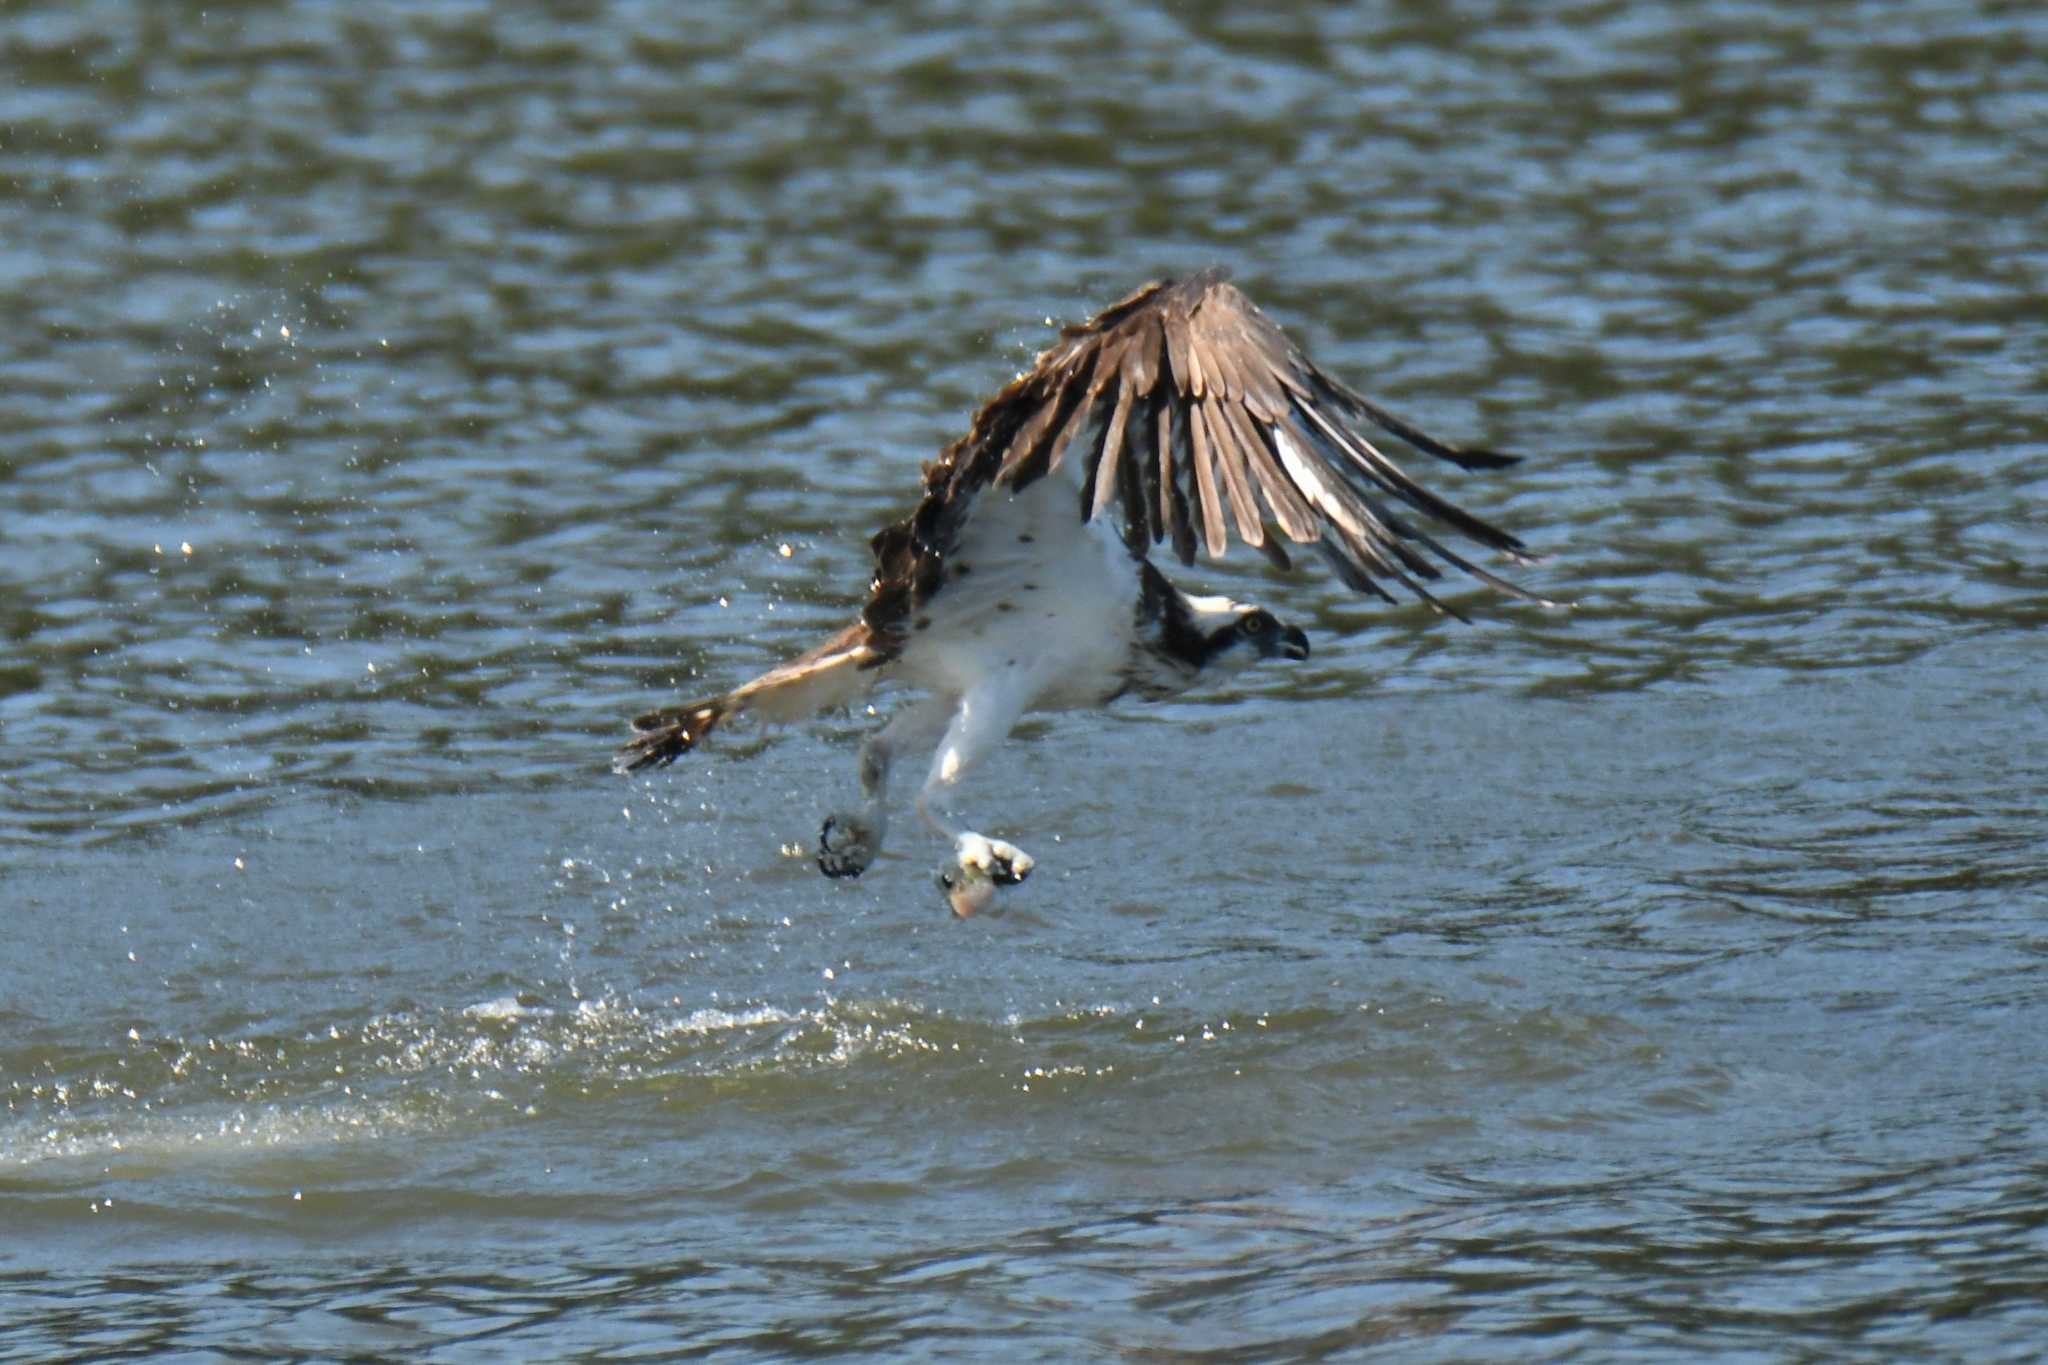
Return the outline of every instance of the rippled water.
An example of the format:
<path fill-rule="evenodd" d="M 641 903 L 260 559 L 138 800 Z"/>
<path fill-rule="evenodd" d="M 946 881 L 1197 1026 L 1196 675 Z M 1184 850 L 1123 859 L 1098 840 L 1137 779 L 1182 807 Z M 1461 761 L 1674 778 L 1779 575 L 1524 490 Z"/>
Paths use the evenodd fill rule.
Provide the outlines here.
<path fill-rule="evenodd" d="M 2040 631 L 2048 614 L 2048 22 L 2027 7 L 1964 3 L 1364 6 L 1283 17 L 1232 6 L 831 8 L 764 19 L 752 7 L 138 4 L 17 4 L 0 17 L 0 632 L 0 1225 L 0 1359 L 155 1353 L 484 1359 L 879 1352 L 941 1358 L 2031 1357 L 2048 1334 L 2048 760 Z M 1469 597 L 1470 630 L 1229 563 L 1190 581 L 1262 596 L 1312 629 L 1316 661 L 1175 705 L 1030 724 L 969 800 L 1043 866 L 999 918 L 951 923 L 912 834 L 857 885 L 826 884 L 799 850 L 850 788 L 858 722 L 734 742 L 645 781 L 602 771 L 635 708 L 754 670 L 843 620 L 866 578 L 865 534 L 902 509 L 917 468 L 1047 335 L 1149 276 L 1219 261 L 1327 365 L 1433 429 L 1531 455 L 1504 474 L 1430 477 L 1553 556 L 1530 581 L 1581 605 L 1556 615 Z"/>

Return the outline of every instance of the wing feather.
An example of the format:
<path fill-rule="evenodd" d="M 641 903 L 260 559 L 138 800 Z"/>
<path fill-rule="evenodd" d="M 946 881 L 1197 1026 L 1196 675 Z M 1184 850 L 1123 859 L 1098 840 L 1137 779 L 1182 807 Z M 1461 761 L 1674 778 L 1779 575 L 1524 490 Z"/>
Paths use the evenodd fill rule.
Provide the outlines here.
<path fill-rule="evenodd" d="M 1286 535 L 1297 544 L 1306 544 L 1316 540 L 1318 533 L 1311 512 L 1300 490 L 1287 477 L 1276 463 L 1270 446 L 1273 433 L 1238 405 L 1225 405 L 1224 416 L 1235 428 L 1238 441 L 1247 454 L 1260 488 Z"/>
<path fill-rule="evenodd" d="M 1136 395 L 1150 398 L 1160 378 L 1164 335 L 1163 328 L 1155 327 L 1134 329 L 1131 344 L 1125 352 L 1124 375 Z"/>
<path fill-rule="evenodd" d="M 1050 472 L 1086 416 L 1098 386 L 1092 380 L 1102 353 L 1099 348 L 1087 348 L 1074 355 L 1066 366 L 1048 376 L 1046 397 L 1018 429 L 1002 458 L 996 477 L 997 481 L 1021 488 Z"/>
<path fill-rule="evenodd" d="M 1163 313 L 1154 320 L 1163 334 L 1168 364 L 1172 375 L 1184 394 L 1199 397 L 1201 392 L 1200 377 L 1194 372 L 1191 362 L 1189 336 L 1183 320 L 1175 318 L 1169 313 Z"/>
<path fill-rule="evenodd" d="M 1336 425 L 1315 406 L 1297 406 L 1297 410 L 1311 422 L 1317 435 L 1359 471 L 1366 481 L 1390 492 L 1422 511 L 1451 525 L 1464 534 L 1519 561 L 1528 562 L 1522 542 L 1423 488 L 1362 436 Z"/>
<path fill-rule="evenodd" d="M 1202 405 L 1211 440 L 1237 520 L 1241 539 L 1255 548 L 1264 548 L 1264 517 L 1254 493 L 1248 468 L 1250 456 L 1240 443 L 1238 432 L 1225 414 L 1236 409 L 1235 403 L 1212 401 Z"/>
<path fill-rule="evenodd" d="M 1162 395 L 1154 400 L 1160 482 L 1161 513 L 1167 520 L 1175 553 L 1183 564 L 1192 564 L 1195 552 L 1195 544 L 1184 487 L 1185 477 L 1176 466 L 1185 466 L 1188 461 L 1187 422 L 1180 423 L 1178 432 L 1173 418 L 1174 406 Z"/>
<path fill-rule="evenodd" d="M 1246 515 L 1245 510 L 1237 504 L 1235 487 L 1227 487 L 1227 473 L 1218 466 L 1224 463 L 1225 452 L 1219 450 L 1210 428 L 1207 403 L 1198 401 L 1190 407 L 1187 417 L 1194 450 L 1194 465 L 1200 494 L 1202 518 L 1208 552 L 1212 559 L 1222 559 L 1228 547 L 1229 531 L 1222 505 L 1223 495 L 1228 492 L 1239 519 L 1240 534 L 1251 544 L 1258 545 L 1262 538 L 1257 535 L 1255 518 Z M 1253 534 L 1244 535 L 1247 521 L 1252 523 Z"/>
<path fill-rule="evenodd" d="M 1213 328 L 1205 326 L 1198 329 L 1190 351 L 1212 381 L 1212 389 L 1220 386 L 1221 395 L 1234 405 L 1243 403 L 1248 386 L 1238 352 L 1242 349 L 1230 343 L 1229 338 L 1213 335 Z"/>
<path fill-rule="evenodd" d="M 1119 382 L 1115 405 L 1089 473 L 1091 492 L 1087 499 L 1089 520 L 1094 520 L 1120 492 L 1119 467 L 1124 448 L 1125 433 L 1134 391 L 1128 382 Z"/>
<path fill-rule="evenodd" d="M 1165 521 L 1159 482 L 1159 465 L 1156 457 L 1156 423 L 1153 403 L 1149 399 L 1134 402 L 1132 418 L 1125 435 L 1126 450 L 1120 464 L 1126 482 L 1122 494 L 1128 530 L 1142 554 L 1165 538 Z"/>
<path fill-rule="evenodd" d="M 1100 393 L 1102 377 L 1098 377 L 1083 399 L 1073 406 L 1071 413 L 1047 448 L 1045 456 L 1045 472 L 1049 473 L 1059 468 L 1066 450 L 1091 415 Z"/>

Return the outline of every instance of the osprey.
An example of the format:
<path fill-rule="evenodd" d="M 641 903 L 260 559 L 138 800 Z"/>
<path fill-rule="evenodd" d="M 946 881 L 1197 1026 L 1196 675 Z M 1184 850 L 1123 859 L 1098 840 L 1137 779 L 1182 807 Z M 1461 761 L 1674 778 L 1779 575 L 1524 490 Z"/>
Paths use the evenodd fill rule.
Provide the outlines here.
<path fill-rule="evenodd" d="M 1234 536 L 1286 569 L 1286 544 L 1314 547 L 1346 585 L 1394 603 L 1383 579 L 1464 620 L 1422 586 L 1450 565 L 1513 597 L 1552 606 L 1460 556 L 1423 525 L 1422 517 L 1519 563 L 1532 563 L 1521 541 L 1424 489 L 1360 431 L 1366 424 L 1466 470 L 1507 466 L 1518 458 L 1444 443 L 1396 417 L 1324 373 L 1218 269 L 1150 284 L 1075 327 L 977 413 L 969 432 L 926 467 L 916 510 L 871 539 L 875 572 L 859 619 L 815 648 L 722 696 L 640 715 L 614 765 L 621 773 L 670 763 L 743 713 L 781 724 L 854 702 L 887 681 L 924 692 L 865 740 L 859 755 L 860 808 L 825 817 L 815 857 L 825 876 L 856 877 L 871 864 L 885 836 L 887 778 L 898 753 L 936 746 L 915 807 L 954 847 L 942 880 L 956 914 L 970 915 L 1032 872 L 1035 860 L 1014 845 L 965 828 L 949 814 L 947 795 L 1032 709 L 1097 708 L 1124 696 L 1156 701 L 1264 659 L 1307 659 L 1308 637 L 1261 606 L 1183 593 L 1148 558 L 1164 542 L 1185 566 L 1201 546 L 1220 559 Z"/>

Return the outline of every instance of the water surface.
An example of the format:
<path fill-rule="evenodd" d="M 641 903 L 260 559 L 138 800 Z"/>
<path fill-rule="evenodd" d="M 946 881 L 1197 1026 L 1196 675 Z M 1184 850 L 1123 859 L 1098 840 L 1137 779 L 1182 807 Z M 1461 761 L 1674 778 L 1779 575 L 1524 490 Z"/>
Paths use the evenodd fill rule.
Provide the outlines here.
<path fill-rule="evenodd" d="M 2048 20 L 1994 4 L 1353 7 L 1294 18 L 1213 6 L 812 9 L 765 21 L 749 6 L 148 5 L 17 5 L 1 20 L 0 677 L 0 1357 L 568 1359 L 874 1352 L 922 1358 L 2030 1357 L 2047 1332 L 2048 745 L 2043 735 Z M 1528 453 L 1513 471 L 1431 481 L 1552 556 L 1528 581 L 1580 606 L 1560 615 L 1461 594 L 1471 629 L 1231 560 L 1181 577 L 1268 602 L 1312 631 L 1316 659 L 1170 705 L 1031 723 L 967 797 L 975 820 L 1041 859 L 1000 917 L 950 922 L 912 825 L 858 884 L 825 883 L 802 850 L 851 788 L 860 717 L 727 744 L 649 779 L 602 770 L 636 708 L 742 678 L 846 620 L 867 577 L 865 535 L 902 510 L 918 469 L 1049 334 L 1150 276 L 1221 262 L 1328 367 L 1442 434 Z"/>

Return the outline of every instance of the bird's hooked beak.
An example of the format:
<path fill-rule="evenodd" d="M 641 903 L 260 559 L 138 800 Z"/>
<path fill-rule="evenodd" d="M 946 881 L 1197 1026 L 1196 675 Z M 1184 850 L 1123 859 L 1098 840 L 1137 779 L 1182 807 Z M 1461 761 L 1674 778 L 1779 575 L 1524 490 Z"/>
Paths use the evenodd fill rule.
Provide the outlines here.
<path fill-rule="evenodd" d="M 1294 627 L 1286 627 L 1279 636 L 1276 652 L 1283 658 L 1299 661 L 1306 660 L 1310 657 L 1310 647 L 1308 637 L 1301 629 Z"/>

